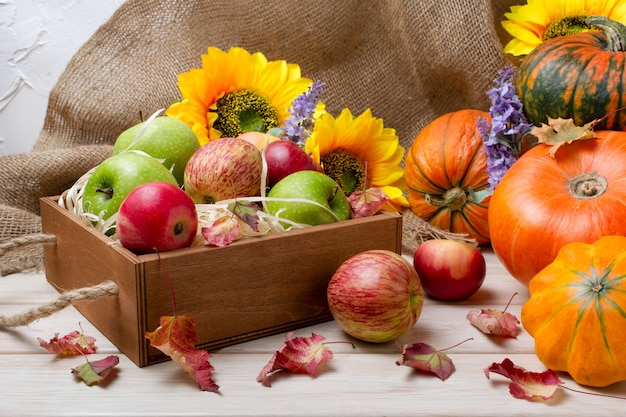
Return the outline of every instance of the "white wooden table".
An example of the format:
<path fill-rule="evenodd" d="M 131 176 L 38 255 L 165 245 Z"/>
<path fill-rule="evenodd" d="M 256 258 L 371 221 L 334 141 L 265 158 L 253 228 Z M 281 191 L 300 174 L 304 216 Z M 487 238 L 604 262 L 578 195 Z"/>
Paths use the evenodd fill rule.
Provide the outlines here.
<path fill-rule="evenodd" d="M 211 352 L 215 381 L 220 387 L 220 393 L 201 392 L 193 380 L 171 361 L 139 369 L 134 365 L 72 307 L 24 327 L 0 330 L 0 415 L 5 416 L 264 416 L 454 416 L 516 416 L 537 414 L 556 416 L 616 416 L 625 414 L 626 400 L 578 394 L 559 388 L 554 399 L 547 401 L 527 401 L 513 398 L 508 391 L 508 380 L 496 374 L 486 379 L 483 368 L 507 358 L 531 371 L 544 371 L 544 367 L 534 354 L 532 339 L 522 328 L 518 339 L 503 339 L 486 336 L 464 318 L 470 309 L 503 308 L 513 293 L 518 293 L 508 311 L 519 317 L 521 307 L 528 296 L 528 290 L 510 276 L 491 252 L 486 251 L 487 277 L 483 287 L 470 300 L 459 303 L 442 303 L 426 299 L 421 318 L 412 330 L 398 340 L 398 344 L 424 342 L 442 350 L 467 338 L 474 339 L 446 352 L 456 365 L 456 371 L 446 381 L 394 364 L 400 357 L 400 348 L 394 343 L 379 345 L 356 342 L 343 333 L 335 323 L 331 322 L 297 330 L 294 335 L 308 337 L 313 332 L 323 335 L 329 341 L 354 341 L 356 349 L 347 344 L 329 344 L 335 357 L 321 366 L 317 378 L 282 372 L 272 376 L 272 387 L 264 387 L 255 378 L 285 338 L 281 334 Z M 121 356 L 115 377 L 107 385 L 88 387 L 70 374 L 72 368 L 84 362 L 82 357 L 59 358 L 39 347 L 38 337 L 48 340 L 57 332 L 63 335 L 77 329 L 80 322 L 86 334 L 95 336 L 98 352 L 89 359 L 96 360 L 113 353 Z M 11 315 L 53 300 L 58 295 L 39 272 L 0 277 L 0 314 Z M 626 397 L 626 383 L 620 383 L 598 391 L 579 386 L 563 373 L 560 378 L 571 388 Z"/>

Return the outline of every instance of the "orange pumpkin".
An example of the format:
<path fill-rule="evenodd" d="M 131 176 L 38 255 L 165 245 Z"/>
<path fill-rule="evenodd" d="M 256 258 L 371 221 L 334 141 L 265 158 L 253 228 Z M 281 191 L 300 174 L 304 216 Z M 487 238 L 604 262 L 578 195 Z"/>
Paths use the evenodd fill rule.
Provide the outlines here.
<path fill-rule="evenodd" d="M 604 235 L 626 235 L 626 132 L 612 131 L 598 131 L 595 139 L 580 140 L 560 147 L 553 158 L 548 153 L 550 148 L 546 145 L 539 145 L 524 153 L 503 177 L 496 187 L 489 205 L 489 225 L 493 250 L 511 275 L 526 285 L 533 276 L 553 261 L 560 248 L 570 242 L 592 243 Z"/>
<path fill-rule="evenodd" d="M 415 138 L 405 160 L 405 177 L 410 207 L 415 214 L 438 228 L 456 233 L 465 233 L 481 244 L 489 242 L 488 207 L 490 196 L 480 201 L 476 194 L 489 188 L 487 166 L 487 157 L 476 124 L 480 117 L 490 120 L 488 113 L 478 110 L 464 109 L 440 116 L 427 125 Z"/>
<path fill-rule="evenodd" d="M 605 236 L 592 244 L 574 242 L 566 245 L 559 252 L 555 260 L 531 279 L 529 287 L 531 298 L 522 306 L 521 321 L 524 327 L 535 340 L 535 351 L 539 359 L 549 368 L 556 371 L 567 371 L 578 384 L 601 387 L 626 380 L 626 281 L 626 236 Z"/>

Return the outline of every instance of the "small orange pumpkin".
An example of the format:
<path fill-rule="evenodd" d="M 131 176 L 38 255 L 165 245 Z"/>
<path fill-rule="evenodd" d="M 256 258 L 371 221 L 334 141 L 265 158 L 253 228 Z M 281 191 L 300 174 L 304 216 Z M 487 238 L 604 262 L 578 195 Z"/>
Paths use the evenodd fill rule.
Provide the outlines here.
<path fill-rule="evenodd" d="M 592 243 L 572 242 L 562 247 L 554 261 L 532 278 L 529 285 L 530 299 L 522 306 L 521 321 L 525 329 L 535 340 L 535 351 L 539 359 L 551 370 L 568 372 L 578 384 L 600 387 L 626 380 L 626 236 L 607 235 Z"/>
<path fill-rule="evenodd" d="M 456 233 L 464 233 L 473 238 L 481 245 L 490 241 L 487 215 L 490 196 L 478 202 L 476 197 L 478 193 L 489 189 L 487 166 L 487 156 L 476 124 L 480 117 L 491 121 L 487 112 L 471 109 L 464 109 L 442 115 L 431 122 L 416 136 L 405 161 L 405 179 L 407 186 L 407 195 L 410 207 L 415 214 L 438 228 Z"/>

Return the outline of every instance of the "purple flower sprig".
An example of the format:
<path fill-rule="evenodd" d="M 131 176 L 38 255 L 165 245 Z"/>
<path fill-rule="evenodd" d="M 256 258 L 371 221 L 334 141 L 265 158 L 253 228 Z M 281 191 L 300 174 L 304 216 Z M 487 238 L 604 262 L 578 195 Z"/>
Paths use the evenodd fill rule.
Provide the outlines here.
<path fill-rule="evenodd" d="M 290 140 L 300 145 L 304 145 L 314 126 L 314 113 L 319 101 L 319 97 L 325 88 L 325 84 L 318 79 L 309 86 L 307 90 L 295 98 L 291 107 L 287 109 L 290 114 L 284 122 L 282 127 L 280 136 Z"/>
<path fill-rule="evenodd" d="M 488 156 L 489 185 L 492 192 L 500 180 L 520 155 L 522 139 L 532 126 L 522 112 L 522 104 L 513 85 L 513 79 L 517 68 L 507 65 L 503 70 L 499 71 L 497 76 L 494 80 L 495 87 L 486 92 L 492 103 L 489 112 L 491 119 L 491 125 L 486 118 L 482 118 L 476 123 Z"/>

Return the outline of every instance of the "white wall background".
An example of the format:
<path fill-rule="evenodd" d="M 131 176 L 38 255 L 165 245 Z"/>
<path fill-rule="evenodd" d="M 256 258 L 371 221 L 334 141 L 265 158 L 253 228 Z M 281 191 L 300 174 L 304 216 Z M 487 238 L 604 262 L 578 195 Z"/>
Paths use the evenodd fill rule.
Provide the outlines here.
<path fill-rule="evenodd" d="M 70 59 L 80 47 L 113 13 L 125 0 L 0 0 L 0 156 L 30 151 L 43 125 L 47 106 L 48 94 Z"/>

